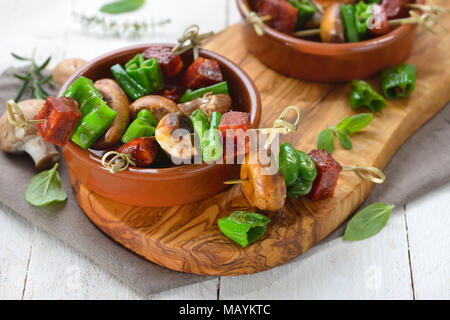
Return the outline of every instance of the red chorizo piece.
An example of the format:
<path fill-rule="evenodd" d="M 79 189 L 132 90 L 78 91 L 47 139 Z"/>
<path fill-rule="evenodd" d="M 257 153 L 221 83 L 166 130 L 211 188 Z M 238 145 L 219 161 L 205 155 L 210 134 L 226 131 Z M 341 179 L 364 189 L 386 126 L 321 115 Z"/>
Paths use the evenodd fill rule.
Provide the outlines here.
<path fill-rule="evenodd" d="M 183 63 L 179 55 L 173 52 L 170 48 L 162 46 L 151 46 L 143 52 L 143 58 L 148 59 L 155 58 L 158 62 L 165 76 L 169 77 L 177 75 L 181 70 L 183 66 Z"/>
<path fill-rule="evenodd" d="M 267 22 L 271 27 L 280 32 L 288 34 L 293 34 L 297 22 L 298 16 L 298 10 L 286 0 L 261 0 L 259 7 L 258 15 L 261 16 L 269 15 L 272 18 Z"/>
<path fill-rule="evenodd" d="M 183 81 L 187 88 L 192 89 L 201 88 L 216 84 L 223 81 L 223 77 L 220 69 L 219 64 L 216 60 L 198 57 L 190 66 L 186 72 Z"/>
<path fill-rule="evenodd" d="M 312 150 L 308 154 L 315 163 L 317 170 L 317 176 L 314 182 L 311 192 L 309 193 L 309 197 L 314 201 L 316 201 L 331 197 L 333 196 L 337 183 L 340 172 L 342 169 L 341 165 L 325 150 Z"/>
<path fill-rule="evenodd" d="M 141 137 L 133 140 L 123 145 L 117 149 L 117 152 L 131 155 L 131 158 L 135 163 L 137 167 L 147 167 L 152 164 L 156 156 L 158 150 L 152 138 L 148 137 Z"/>
<path fill-rule="evenodd" d="M 388 18 L 386 12 L 385 7 L 377 4 L 373 4 L 372 11 L 372 15 L 371 19 L 368 24 L 368 30 L 369 34 L 376 37 L 379 36 L 383 35 L 389 32 L 390 30 Z"/>
<path fill-rule="evenodd" d="M 79 109 L 77 101 L 75 99 L 67 97 L 58 97 L 58 98 L 49 96 L 46 100 L 44 105 L 40 112 L 35 116 L 34 120 L 44 119 L 44 122 L 36 123 L 35 126 L 37 127 L 38 133 L 43 139 L 43 140 L 53 144 L 63 146 L 67 143 L 71 136 L 82 115 Z"/>
<path fill-rule="evenodd" d="M 235 156 L 243 154 L 242 153 L 243 150 L 246 155 L 249 151 L 249 137 L 245 134 L 250 127 L 250 117 L 249 113 L 232 111 L 223 114 L 220 122 L 218 128 L 222 135 L 223 141 L 224 151 L 224 155 L 226 155 L 227 140 L 230 141 L 234 140 L 234 154 Z"/>
<path fill-rule="evenodd" d="M 395 19 L 407 17 L 409 16 L 409 9 L 404 5 L 412 2 L 412 0 L 383 0 L 382 5 L 385 9 L 388 19 Z"/>
<path fill-rule="evenodd" d="M 181 88 L 174 86 L 164 86 L 162 90 L 162 95 L 167 98 L 177 103 L 180 101 L 182 94 L 182 93 L 180 90 Z"/>

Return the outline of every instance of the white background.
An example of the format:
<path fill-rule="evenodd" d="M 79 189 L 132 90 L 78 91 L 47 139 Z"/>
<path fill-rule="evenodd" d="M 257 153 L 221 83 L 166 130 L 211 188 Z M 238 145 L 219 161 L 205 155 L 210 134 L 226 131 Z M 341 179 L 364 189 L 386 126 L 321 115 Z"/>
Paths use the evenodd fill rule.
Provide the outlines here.
<path fill-rule="evenodd" d="M 0 204 L 0 299 L 192 299 L 389 299 L 450 299 L 449 219 L 450 193 L 450 183 L 415 201 L 396 208 L 386 227 L 376 237 L 356 243 L 346 242 L 341 239 L 334 240 L 286 265 L 255 275 L 235 277 L 224 277 L 168 291 L 148 297 L 140 296 L 126 285 L 71 248 L 12 212 Z M 234 0 L 148 0 L 144 8 L 137 12 L 113 18 L 124 20 L 148 19 L 156 21 L 166 18 L 172 19 L 170 25 L 159 28 L 140 39 L 131 40 L 106 36 L 99 31 L 83 28 L 72 16 L 72 11 L 89 15 L 97 14 L 100 6 L 109 0 L 54 0 L 12 1 L 0 0 L 0 71 L 10 66 L 22 66 L 9 55 L 11 51 L 27 56 L 36 48 L 38 61 L 43 61 L 49 54 L 53 56 L 51 68 L 60 60 L 69 57 L 80 57 L 88 60 L 113 49 L 135 43 L 150 42 L 174 42 L 187 25 L 198 23 L 203 31 L 219 31 L 239 20 L 235 6 Z"/>

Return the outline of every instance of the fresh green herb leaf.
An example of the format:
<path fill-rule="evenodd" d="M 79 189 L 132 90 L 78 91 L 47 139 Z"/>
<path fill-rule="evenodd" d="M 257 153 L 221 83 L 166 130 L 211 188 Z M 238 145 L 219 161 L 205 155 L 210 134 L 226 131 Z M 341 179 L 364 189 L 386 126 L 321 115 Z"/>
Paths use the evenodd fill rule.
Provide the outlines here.
<path fill-rule="evenodd" d="M 333 153 L 334 149 L 334 136 L 332 131 L 330 128 L 326 128 L 328 129 L 325 129 L 319 134 L 317 142 L 317 149 L 321 150 L 321 149 L 325 150 L 331 154 Z"/>
<path fill-rule="evenodd" d="M 356 241 L 365 239 L 370 237 L 378 233 L 386 224 L 389 219 L 393 209 L 395 205 L 390 205 L 383 203 L 374 203 L 361 210 L 351 219 L 347 225 L 344 236 L 344 240 L 351 241 Z"/>
<path fill-rule="evenodd" d="M 346 116 L 341 122 L 340 121 L 336 127 L 336 130 L 343 132 L 346 132 L 346 127 L 350 121 L 350 116 Z"/>
<path fill-rule="evenodd" d="M 56 163 L 52 169 L 44 171 L 35 176 L 30 182 L 26 190 L 25 196 L 27 201 L 31 204 L 35 206 L 43 206 L 48 205 L 52 203 L 65 201 L 67 199 L 67 195 L 63 188 L 62 188 L 59 174 L 57 171 L 58 164 Z"/>
<path fill-rule="evenodd" d="M 105 13 L 112 14 L 118 14 L 137 10 L 143 6 L 145 2 L 145 0 L 118 0 L 120 1 L 116 1 L 108 3 L 104 5 L 100 8 L 100 11 Z"/>
<path fill-rule="evenodd" d="M 347 133 L 339 130 L 337 130 L 336 133 L 336 135 L 338 139 L 342 146 L 346 149 L 352 149 L 352 143 L 350 139 L 350 138 Z"/>
<path fill-rule="evenodd" d="M 28 61 L 31 59 L 23 57 L 11 52 L 11 54 L 15 59 L 24 61 Z"/>
<path fill-rule="evenodd" d="M 373 118 L 373 114 L 369 113 L 362 113 L 351 117 L 349 121 L 346 125 L 345 128 L 349 134 L 355 133 L 361 130 L 371 123 L 371 122 Z"/>

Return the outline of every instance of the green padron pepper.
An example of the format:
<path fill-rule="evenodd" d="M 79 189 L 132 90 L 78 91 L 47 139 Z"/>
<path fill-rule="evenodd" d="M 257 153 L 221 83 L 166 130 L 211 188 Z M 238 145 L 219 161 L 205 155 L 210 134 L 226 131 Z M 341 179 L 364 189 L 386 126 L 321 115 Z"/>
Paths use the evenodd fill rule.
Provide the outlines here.
<path fill-rule="evenodd" d="M 280 171 L 283 175 L 287 189 L 287 197 L 292 198 L 306 195 L 311 191 L 313 183 L 317 176 L 317 170 L 314 161 L 305 153 L 303 151 L 297 150 L 289 143 L 284 143 L 280 146 L 279 161 L 279 165 Z"/>
<path fill-rule="evenodd" d="M 74 98 L 78 103 L 82 114 L 82 118 L 77 125 L 71 137 L 72 141 L 81 147 L 87 149 L 107 130 L 113 121 L 117 114 L 115 111 L 108 107 L 101 94 L 95 87 L 91 79 L 80 77 L 71 84 L 64 93 L 63 96 Z"/>
<path fill-rule="evenodd" d="M 367 38 L 368 24 L 369 19 L 372 15 L 372 10 L 373 6 L 372 4 L 368 4 L 362 1 L 361 1 L 354 5 L 355 9 L 355 21 L 356 29 L 358 33 L 359 40 L 363 40 Z"/>
<path fill-rule="evenodd" d="M 145 60 L 142 54 L 137 54 L 134 58 L 128 61 L 125 66 L 125 70 L 128 75 L 133 79 L 142 87 L 146 90 L 146 94 L 150 94 L 154 93 L 158 91 L 162 88 L 163 84 L 163 74 L 158 61 L 154 58 L 149 59 Z"/>
<path fill-rule="evenodd" d="M 259 239 L 266 232 L 266 226 L 271 220 L 264 216 L 253 212 L 235 211 L 231 215 L 218 219 L 218 225 L 221 231 L 229 238 L 244 247 L 245 247 Z"/>
<path fill-rule="evenodd" d="M 297 20 L 296 29 L 300 29 L 304 27 L 305 25 L 309 20 L 313 16 L 317 9 L 307 0 L 288 0 L 289 3 L 296 8 L 298 12 L 298 16 Z"/>
<path fill-rule="evenodd" d="M 387 103 L 383 96 L 376 92 L 374 88 L 368 83 L 364 81 L 360 80 L 352 80 L 352 89 L 349 96 L 349 103 L 352 109 L 356 109 L 360 107 L 366 107 L 373 112 L 377 112 L 386 107 Z"/>
<path fill-rule="evenodd" d="M 221 114 L 218 112 L 212 112 L 210 121 L 210 125 L 209 129 L 206 133 L 201 142 L 203 159 L 206 162 L 210 162 L 215 161 L 219 159 L 223 156 L 223 151 L 222 140 L 219 130 L 218 132 L 218 127 L 220 123 L 221 118 Z"/>
<path fill-rule="evenodd" d="M 142 109 L 137 115 L 136 119 L 130 124 L 121 139 L 122 143 L 127 143 L 130 141 L 140 137 L 147 137 L 154 136 L 157 124 L 157 121 L 152 114 L 148 109 Z"/>
<path fill-rule="evenodd" d="M 114 64 L 110 69 L 114 77 L 128 96 L 135 100 L 139 99 L 141 97 L 146 95 L 147 90 L 138 83 L 131 77 L 127 74 L 124 68 L 119 64 Z"/>
<path fill-rule="evenodd" d="M 229 95 L 228 87 L 226 81 L 224 81 L 219 83 L 206 87 L 195 90 L 188 89 L 183 95 L 180 100 L 180 103 L 183 103 L 191 101 L 197 98 L 203 97 L 205 93 L 211 92 L 215 95 L 220 94 L 224 94 Z"/>
<path fill-rule="evenodd" d="M 416 76 L 417 72 L 417 68 L 412 64 L 402 64 L 385 70 L 381 73 L 380 78 L 382 90 L 385 96 L 390 99 L 397 99 L 406 98 L 414 90 L 415 86 Z"/>
<path fill-rule="evenodd" d="M 347 43 L 348 42 L 357 42 L 359 41 L 359 37 L 358 32 L 356 26 L 356 21 L 355 6 L 351 4 L 347 5 L 341 5 L 341 15 L 344 26 L 345 34 Z"/>

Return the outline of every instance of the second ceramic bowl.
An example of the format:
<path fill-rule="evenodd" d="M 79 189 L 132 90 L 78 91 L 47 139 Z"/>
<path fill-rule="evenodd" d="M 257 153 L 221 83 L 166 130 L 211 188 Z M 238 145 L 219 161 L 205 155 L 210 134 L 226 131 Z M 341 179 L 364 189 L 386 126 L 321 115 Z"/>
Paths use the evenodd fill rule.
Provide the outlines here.
<path fill-rule="evenodd" d="M 239 165 L 215 164 L 194 164 L 168 168 L 154 169 L 130 168 L 126 171 L 111 173 L 101 165 L 101 159 L 89 151 L 83 149 L 69 141 L 63 150 L 65 159 L 67 163 L 72 184 L 76 188 L 79 183 L 83 184 L 90 190 L 109 199 L 131 205 L 153 207 L 170 206 L 187 203 L 206 198 L 223 190 L 226 186 L 223 182 L 227 180 L 239 178 Z M 233 103 L 233 110 L 249 112 L 251 119 L 251 127 L 255 128 L 259 124 L 261 109 L 260 97 L 255 86 L 246 73 L 236 65 L 222 56 L 206 50 L 200 50 L 200 56 L 217 60 L 219 64 L 224 77 L 228 83 L 230 93 Z M 59 97 L 72 82 L 80 76 L 84 76 L 95 81 L 102 78 L 113 78 L 109 68 L 116 63 L 124 64 L 130 59 L 154 44 L 143 44 L 113 51 L 91 61 L 70 77 L 60 90 Z M 193 60 L 192 52 L 188 51 L 181 56 L 184 63 L 183 74 Z M 163 44 L 164 46 L 173 47 L 173 45 Z"/>
<path fill-rule="evenodd" d="M 241 6 L 243 4 L 252 11 L 254 0 L 235 0 L 243 20 L 242 21 L 243 26 L 242 30 L 247 49 L 266 65 L 279 72 L 290 76 L 306 80 L 325 82 L 342 82 L 373 77 L 386 68 L 399 64 L 406 59 L 412 49 L 416 31 L 416 25 L 403 25 L 380 37 L 364 41 L 354 43 L 334 44 L 311 41 L 297 38 L 281 33 L 266 25 L 266 35 L 258 36 L 251 25 L 246 22 Z"/>

